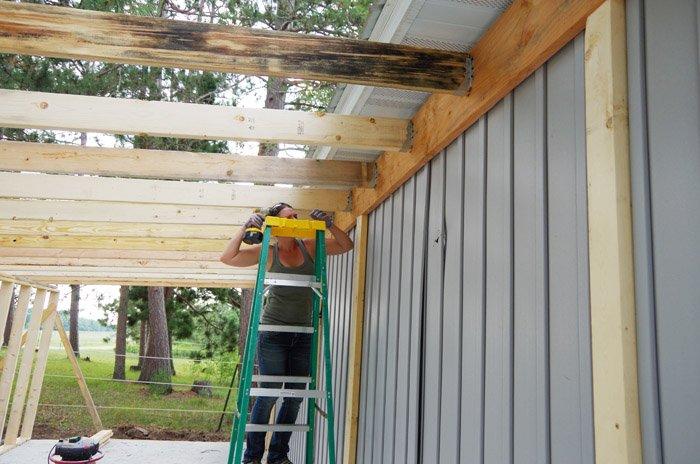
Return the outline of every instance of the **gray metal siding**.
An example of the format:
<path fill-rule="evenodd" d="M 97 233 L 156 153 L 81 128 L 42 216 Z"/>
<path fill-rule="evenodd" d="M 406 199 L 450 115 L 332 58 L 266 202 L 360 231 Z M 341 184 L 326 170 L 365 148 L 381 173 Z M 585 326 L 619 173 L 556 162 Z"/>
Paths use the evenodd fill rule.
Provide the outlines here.
<path fill-rule="evenodd" d="M 594 462 L 588 285 L 583 38 L 578 37 L 435 158 L 431 163 L 370 215 L 358 463 L 438 462 L 442 463 L 590 463 Z"/>
<path fill-rule="evenodd" d="M 328 280 L 331 345 L 331 356 L 333 372 L 332 382 L 335 417 L 336 462 L 340 462 L 344 451 L 345 415 L 345 406 L 347 399 L 348 357 L 349 352 L 353 278 L 354 251 L 341 255 L 328 257 L 328 264 L 327 275 Z M 315 449 L 316 456 L 315 463 L 324 464 L 329 462 L 328 451 L 328 433 L 327 422 L 318 412 L 316 416 Z M 294 462 L 303 463 L 305 456 L 305 434 L 293 434 L 291 442 L 289 457 Z M 319 389 L 325 389 L 325 374 L 322 356 L 319 360 Z M 305 405 L 300 412 L 296 424 L 305 424 L 307 420 L 306 409 Z M 321 400 L 318 405 L 323 411 L 327 411 L 326 400 Z M 350 231 L 350 237 L 354 239 L 354 231 Z"/>
<path fill-rule="evenodd" d="M 670 2 L 628 0 L 627 5 L 631 162 L 639 368 L 644 464 L 681 464 L 697 462 L 700 455 L 700 442 L 696 439 L 700 426 L 700 274 L 700 99 L 700 6 L 696 0 L 677 0 Z"/>

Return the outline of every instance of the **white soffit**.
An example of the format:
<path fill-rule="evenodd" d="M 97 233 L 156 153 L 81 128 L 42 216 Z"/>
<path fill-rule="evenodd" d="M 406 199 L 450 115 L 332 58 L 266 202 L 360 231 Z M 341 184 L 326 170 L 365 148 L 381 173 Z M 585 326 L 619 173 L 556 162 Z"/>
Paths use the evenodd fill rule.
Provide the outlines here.
<path fill-rule="evenodd" d="M 468 51 L 490 25 L 510 4 L 512 0 L 386 0 L 376 21 L 369 34 L 368 40 L 380 42 L 401 43 L 422 47 L 461 51 Z M 404 90 L 353 85 L 346 85 L 337 90 L 329 111 L 340 114 L 365 115 L 410 119 L 428 98 L 428 93 Z M 324 147 L 317 148 L 312 156 L 321 159 L 351 159 L 367 161 L 373 160 L 381 153 L 377 151 L 352 150 Z"/>

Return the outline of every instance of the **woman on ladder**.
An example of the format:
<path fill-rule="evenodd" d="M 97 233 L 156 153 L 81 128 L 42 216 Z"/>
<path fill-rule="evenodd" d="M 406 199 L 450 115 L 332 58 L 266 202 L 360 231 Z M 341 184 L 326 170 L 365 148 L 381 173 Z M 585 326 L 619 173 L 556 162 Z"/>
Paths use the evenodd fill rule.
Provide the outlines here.
<path fill-rule="evenodd" d="M 312 335 L 307 333 L 277 332 L 260 332 L 257 350 L 260 375 L 309 377 L 310 373 L 311 347 Z M 267 294 L 260 323 L 269 325 L 312 326 L 312 309 L 313 293 L 312 288 L 272 286 Z M 268 272 L 293 274 L 314 275 L 315 238 L 302 240 L 286 237 L 277 237 L 277 243 L 270 246 L 272 259 L 268 263 Z M 254 214 L 230 241 L 220 259 L 224 263 L 232 266 L 247 267 L 257 264 L 260 256 L 260 244 L 240 250 L 246 229 L 252 227 L 261 228 L 264 220 L 262 215 Z M 346 233 L 333 224 L 332 216 L 324 212 L 315 209 L 311 214 L 312 219 L 324 221 L 333 238 L 326 238 L 326 255 L 337 255 L 350 251 L 353 247 L 352 241 Z M 291 432 L 275 432 L 270 443 L 267 459 L 267 464 L 292 464 L 287 457 Z M 243 463 L 260 464 L 265 450 L 265 432 L 247 432 Z M 256 397 L 249 423 L 254 424 L 268 424 L 272 407 L 277 399 L 273 397 Z M 295 424 L 302 398 L 284 398 L 274 424 Z M 268 209 L 268 215 L 292 219 L 298 218 L 297 212 L 287 203 L 279 203 Z M 285 389 L 305 389 L 304 383 L 285 383 Z M 282 388 L 282 383 L 262 383 L 262 388 Z"/>

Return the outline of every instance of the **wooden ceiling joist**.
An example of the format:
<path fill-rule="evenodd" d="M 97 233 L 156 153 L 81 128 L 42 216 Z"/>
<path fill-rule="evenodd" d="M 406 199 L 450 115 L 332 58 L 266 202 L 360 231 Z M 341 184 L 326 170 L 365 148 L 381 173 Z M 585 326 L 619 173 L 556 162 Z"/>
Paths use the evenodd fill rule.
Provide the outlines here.
<path fill-rule="evenodd" d="M 134 278 L 102 276 L 98 277 L 80 276 L 43 276 L 39 278 L 43 284 L 62 284 L 66 285 L 70 284 L 85 285 L 111 285 L 118 286 L 122 285 L 139 286 L 189 287 L 216 288 L 253 288 L 255 283 L 255 279 L 239 278 L 214 279 L 214 280 L 209 279 L 205 276 L 193 278 L 164 276 L 142 276 Z"/>
<path fill-rule="evenodd" d="M 77 259 L 133 260 L 147 261 L 195 261 L 205 263 L 218 263 L 221 250 L 213 251 L 178 251 L 156 250 L 121 249 L 66 248 L 32 248 L 17 246 L 11 247 L 0 247 L 0 256 L 5 257 L 28 258 Z M 172 267 L 165 265 L 161 267 Z"/>
<path fill-rule="evenodd" d="M 0 127 L 31 129 L 48 129 L 115 134 L 144 134 L 156 136 L 197 139 L 277 142 L 281 143 L 334 146 L 352 148 L 404 151 L 410 143 L 409 121 L 395 118 L 380 118 L 258 108 L 242 108 L 227 106 L 112 98 L 9 90 L 0 89 Z"/>
<path fill-rule="evenodd" d="M 191 224 L 195 225 L 208 224 L 231 225 L 243 224 L 253 212 L 253 208 L 148 204 L 138 204 L 123 202 L 81 201 L 56 201 L 44 200 L 4 199 L 0 198 L 0 219 L 20 219 L 56 221 L 123 222 L 154 224 Z"/>
<path fill-rule="evenodd" d="M 75 248 L 79 249 L 116 250 L 146 250 L 212 252 L 220 254 L 227 244 L 227 240 L 205 239 L 152 238 L 148 237 L 122 237 L 100 236 L 33 236 L 11 235 L 0 235 L 0 247 L 40 248 L 45 249 L 50 249 L 54 248 L 63 249 Z"/>
<path fill-rule="evenodd" d="M 236 231 L 235 227 L 226 225 L 162 224 L 155 224 L 107 222 L 58 221 L 9 219 L 0 219 L 0 234 L 26 236 L 89 236 L 132 237 L 206 239 L 229 239 Z"/>
<path fill-rule="evenodd" d="M 239 185 L 228 183 L 192 182 L 83 176 L 0 172 L 0 198 L 46 199 L 86 201 L 169 204 L 175 204 L 196 206 L 263 207 L 283 201 L 301 209 L 312 209 L 316 208 L 329 211 L 343 211 L 349 209 L 349 192 L 345 190 L 288 188 L 256 185 Z"/>
<path fill-rule="evenodd" d="M 296 185 L 349 187 L 362 185 L 368 182 L 368 167 L 366 163 L 350 161 L 322 160 L 251 156 L 173 151 L 115 148 L 85 147 L 57 144 L 2 141 L 0 145 L 0 171 L 27 171 L 57 174 L 79 174 L 121 177 L 181 180 L 201 180 L 243 182 L 267 184 L 283 183 Z"/>
<path fill-rule="evenodd" d="M 166 67 L 172 67 L 244 74 L 289 77 L 377 86 L 384 86 L 434 92 L 466 92 L 466 53 L 424 49 L 401 45 L 287 33 L 211 24 L 35 5 L 23 3 L 0 2 L 0 52 Z"/>
<path fill-rule="evenodd" d="M 10 267 L 59 266 L 69 268 L 124 268 L 151 269 L 155 268 L 164 269 L 188 269 L 193 272 L 199 270 L 229 271 L 233 268 L 216 260 L 200 260 L 196 261 L 190 260 L 164 259 L 129 259 L 79 258 L 46 257 L 42 256 L 34 257 L 21 257 L 7 256 L 0 253 L 0 265 Z"/>
<path fill-rule="evenodd" d="M 587 17 L 596 10 L 603 0 L 514 0 L 510 7 L 492 24 L 471 50 L 475 71 L 471 90 L 467 96 L 433 95 L 426 101 L 413 118 L 413 142 L 409 155 L 388 151 L 377 159 L 375 188 L 353 188 L 353 214 L 343 214 L 337 224 L 346 229 L 353 227 L 356 217 L 372 211 L 417 172 L 517 86 L 585 28 Z"/>
<path fill-rule="evenodd" d="M 77 267 L 55 266 L 25 266 L 21 267 L 9 265 L 0 265 L 0 272 L 16 275 L 31 276 L 76 276 L 97 277 L 101 276 L 122 277 L 130 277 L 141 276 L 152 277 L 157 276 L 161 278 L 168 275 L 175 277 L 186 277 L 199 276 L 210 280 L 232 278 L 239 278 L 254 279 L 256 275 L 256 269 L 240 269 L 229 266 L 228 270 L 214 269 L 160 268 L 108 267 Z"/>

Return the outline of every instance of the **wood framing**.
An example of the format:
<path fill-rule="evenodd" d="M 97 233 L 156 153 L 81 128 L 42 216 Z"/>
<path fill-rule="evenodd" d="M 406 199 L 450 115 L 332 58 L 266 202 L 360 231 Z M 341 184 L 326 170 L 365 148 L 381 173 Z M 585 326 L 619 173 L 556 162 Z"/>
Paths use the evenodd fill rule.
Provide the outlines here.
<path fill-rule="evenodd" d="M 59 336 L 70 362 L 80 390 L 85 402 L 93 423 L 94 428 L 97 432 L 103 429 L 102 423 L 98 412 L 86 383 L 86 382 L 74 353 L 67 335 L 59 318 L 54 319 L 54 325 L 59 334 Z"/>
<path fill-rule="evenodd" d="M 0 437 L 3 436 L 9 405 L 9 400 L 15 375 L 21 344 L 21 337 L 23 330 L 23 324 L 16 323 L 12 325 L 11 331 L 6 353 L 4 359 L 4 363 L 0 380 Z M 18 300 L 15 308 L 14 321 L 24 321 L 26 317 L 32 291 L 32 287 L 25 285 L 21 285 Z"/>
<path fill-rule="evenodd" d="M 128 249 L 124 250 L 112 249 L 101 250 L 97 249 L 82 249 L 78 248 L 68 249 L 57 248 L 51 249 L 12 247 L 14 248 L 0 247 L 0 256 L 7 258 L 30 258 L 65 259 L 97 259 L 120 260 L 139 260 L 146 264 L 150 261 L 155 260 L 167 262 L 175 261 L 218 262 L 222 250 L 211 252 L 181 251 L 148 251 Z M 0 272 L 0 278 L 6 278 Z M 170 267 L 168 264 L 160 267 Z"/>
<path fill-rule="evenodd" d="M 14 286 L 14 282 L 1 280 L 0 283 L 0 333 L 3 334 L 5 333 L 5 329 L 8 318 L 11 300 L 13 296 Z"/>
<path fill-rule="evenodd" d="M 104 268 L 129 268 L 144 269 L 163 268 L 187 269 L 193 272 L 201 270 L 224 271 L 231 271 L 232 267 L 220 262 L 216 256 L 204 260 L 154 259 L 145 258 L 135 259 L 126 259 L 82 258 L 40 257 L 22 256 L 18 257 L 2 255 L 2 250 L 0 250 L 0 268 L 28 268 L 36 266 L 57 266 L 68 269 L 97 267 Z"/>
<path fill-rule="evenodd" d="M 245 74 L 290 77 L 429 91 L 456 92 L 465 91 L 466 53 L 424 49 L 401 45 L 296 34 L 194 22 L 106 13 L 75 9 L 3 2 L 0 7 L 0 51 L 4 52 L 164 67 L 173 67 Z"/>
<path fill-rule="evenodd" d="M 55 221 L 98 222 L 143 223 L 166 224 L 185 224 L 202 225 L 206 224 L 235 225 L 243 224 L 253 212 L 253 208 L 174 205 L 152 204 L 138 204 L 123 202 L 78 201 L 56 201 L 13 199 L 0 199 L 0 218 L 13 220 L 20 219 Z"/>
<path fill-rule="evenodd" d="M 632 226 L 628 123 L 625 8 L 623 0 L 608 0 L 588 18 L 585 36 L 585 70 L 588 200 L 589 256 L 594 419 L 596 463 L 636 464 L 642 462 L 642 453 L 638 391 Z"/>
<path fill-rule="evenodd" d="M 47 129 L 57 129 L 115 134 L 144 134 L 156 136 L 219 140 L 259 141 L 386 150 L 403 150 L 408 143 L 409 121 L 401 119 L 343 115 L 257 108 L 243 108 L 215 105 L 153 101 L 32 92 L 0 89 L 0 127 Z"/>
<path fill-rule="evenodd" d="M 356 464 L 356 459 L 360 397 L 360 384 L 362 372 L 362 355 L 365 297 L 365 280 L 368 226 L 368 219 L 367 214 L 357 217 L 355 232 L 355 257 L 353 265 L 353 282 L 352 307 L 350 331 L 350 346 L 349 350 L 347 392 L 344 448 L 343 463 L 348 464 Z"/>
<path fill-rule="evenodd" d="M 377 176 L 375 188 L 354 188 L 353 193 L 353 213 L 342 216 L 338 224 L 346 230 L 352 227 L 356 216 L 368 213 L 374 209 L 465 130 L 475 122 L 533 72 L 584 29 L 588 17 L 604 0 L 515 0 L 481 37 L 470 52 L 474 61 L 474 77 L 471 90 L 467 96 L 432 95 L 423 105 L 412 119 L 414 137 L 409 156 L 390 151 L 381 155 L 377 160 Z"/>
<path fill-rule="evenodd" d="M 0 146 L 0 170 L 39 172 L 58 174 L 83 174 L 122 177 L 183 180 L 209 180 L 269 184 L 282 183 L 298 185 L 351 187 L 366 184 L 369 170 L 365 163 L 350 161 L 322 160 L 251 156 L 173 151 L 115 148 L 84 147 L 58 144 L 1 141 Z"/>
<path fill-rule="evenodd" d="M 229 288 L 253 288 L 255 284 L 255 280 L 224 279 L 208 280 L 205 276 L 194 278 L 186 276 L 184 278 L 167 275 L 168 276 L 142 277 L 134 278 L 106 276 L 90 277 L 79 276 L 57 277 L 50 276 L 41 278 L 45 283 L 88 285 L 111 285 L 118 286 L 122 285 L 143 286 L 186 287 Z"/>
<path fill-rule="evenodd" d="M 25 402 L 28 392 L 32 369 L 35 358 L 35 352 L 38 339 L 42 316 L 46 300 L 46 290 L 37 290 L 35 294 L 30 321 L 28 327 L 26 340 L 19 369 L 17 375 L 12 403 L 8 420 L 4 439 L 4 443 L 12 445 L 16 443 L 19 435 Z"/>
<path fill-rule="evenodd" d="M 0 247 L 40 248 L 77 249 L 150 250 L 200 252 L 216 252 L 220 254 L 226 245 L 227 240 L 201 239 L 154 238 L 95 236 L 55 236 L 34 236 L 0 235 Z"/>
<path fill-rule="evenodd" d="M 46 199 L 139 203 L 173 204 L 197 206 L 246 207 L 264 207 L 283 201 L 301 209 L 312 209 L 316 208 L 329 211 L 343 211 L 349 208 L 349 192 L 344 190 L 287 188 L 253 185 L 238 185 L 230 183 L 184 182 L 161 180 L 131 179 L 102 177 L 0 172 L 0 197 L 5 198 Z"/>

